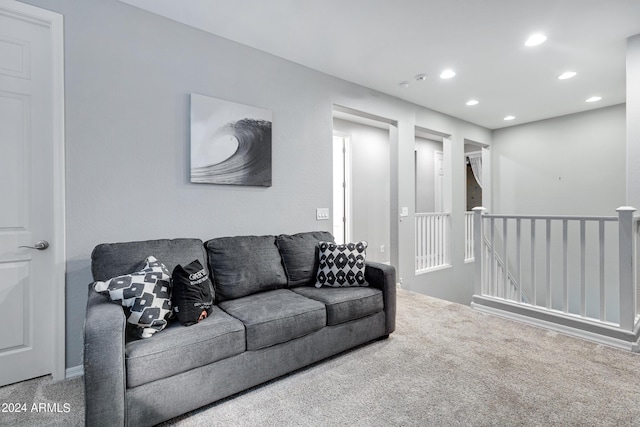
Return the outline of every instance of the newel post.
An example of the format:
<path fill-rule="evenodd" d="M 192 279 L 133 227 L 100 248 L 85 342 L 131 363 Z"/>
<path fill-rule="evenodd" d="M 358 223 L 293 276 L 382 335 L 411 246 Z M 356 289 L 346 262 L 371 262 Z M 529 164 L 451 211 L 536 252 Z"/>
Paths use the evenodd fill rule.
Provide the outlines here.
<path fill-rule="evenodd" d="M 483 225 L 482 216 L 486 210 L 484 207 L 476 207 L 472 209 L 474 214 L 473 218 L 474 230 L 474 259 L 475 257 L 474 292 L 475 295 L 482 295 L 483 281 L 483 268 L 484 258 L 482 248 L 483 250 Z"/>
<path fill-rule="evenodd" d="M 634 219 L 633 215 L 636 210 L 635 208 L 625 206 L 617 209 L 618 215 L 619 243 L 619 304 L 620 326 L 622 330 L 633 331 L 635 318 L 635 305 L 636 301 L 635 290 L 635 270 L 634 265 L 635 258 Z"/>

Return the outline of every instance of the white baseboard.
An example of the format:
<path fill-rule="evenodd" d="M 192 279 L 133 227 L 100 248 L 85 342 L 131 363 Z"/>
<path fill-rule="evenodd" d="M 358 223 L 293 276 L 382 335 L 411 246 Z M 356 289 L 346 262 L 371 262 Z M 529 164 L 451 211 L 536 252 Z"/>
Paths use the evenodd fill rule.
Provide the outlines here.
<path fill-rule="evenodd" d="M 84 370 L 82 365 L 79 365 L 66 369 L 66 379 L 69 379 L 81 376 L 84 374 Z"/>
<path fill-rule="evenodd" d="M 545 329 L 552 330 L 567 335 L 582 339 L 588 340 L 598 344 L 605 345 L 637 353 L 640 352 L 640 341 L 631 342 L 584 330 L 573 327 L 536 318 L 480 304 L 476 302 L 472 302 L 470 307 L 478 311 L 502 317 Z"/>

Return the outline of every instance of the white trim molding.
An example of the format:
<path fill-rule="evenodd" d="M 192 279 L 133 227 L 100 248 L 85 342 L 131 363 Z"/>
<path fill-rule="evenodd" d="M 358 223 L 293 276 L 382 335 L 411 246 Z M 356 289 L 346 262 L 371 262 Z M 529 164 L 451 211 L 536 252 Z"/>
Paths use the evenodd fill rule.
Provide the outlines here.
<path fill-rule="evenodd" d="M 66 379 L 70 379 L 82 376 L 84 375 L 84 372 L 83 365 L 79 365 L 66 369 L 66 373 L 65 377 Z"/>
<path fill-rule="evenodd" d="M 471 307 L 477 311 L 505 318 L 578 338 L 620 349 L 635 352 L 640 352 L 640 333 L 637 329 L 632 332 L 625 333 L 614 327 L 608 327 L 604 324 L 600 324 L 576 317 L 572 319 L 568 317 L 555 317 L 544 311 L 533 307 L 524 307 L 515 305 L 503 300 L 482 296 L 474 295 Z"/>

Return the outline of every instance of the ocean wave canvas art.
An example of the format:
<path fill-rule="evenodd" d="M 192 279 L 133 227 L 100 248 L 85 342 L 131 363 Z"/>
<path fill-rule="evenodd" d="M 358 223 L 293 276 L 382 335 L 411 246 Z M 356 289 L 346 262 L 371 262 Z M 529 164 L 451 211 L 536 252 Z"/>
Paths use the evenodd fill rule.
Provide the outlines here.
<path fill-rule="evenodd" d="M 223 184 L 270 187 L 272 182 L 272 130 L 272 113 L 268 110 L 197 94 L 191 94 L 191 183 Z"/>

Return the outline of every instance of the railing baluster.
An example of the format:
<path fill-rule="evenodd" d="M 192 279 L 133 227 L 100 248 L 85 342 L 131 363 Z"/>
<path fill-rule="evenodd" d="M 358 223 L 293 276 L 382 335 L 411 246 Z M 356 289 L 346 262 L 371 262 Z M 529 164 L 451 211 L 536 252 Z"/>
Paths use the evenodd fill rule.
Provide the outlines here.
<path fill-rule="evenodd" d="M 449 246 L 445 243 L 449 241 L 449 227 L 450 215 L 443 215 L 442 218 L 443 235 L 442 254 L 442 265 L 449 264 Z"/>
<path fill-rule="evenodd" d="M 442 226 L 440 216 L 436 215 L 434 218 L 434 227 L 436 230 L 436 238 L 434 242 L 435 247 L 434 254 L 435 255 L 433 260 L 435 265 L 440 265 L 441 261 L 440 257 L 442 249 L 440 244 L 442 239 Z"/>
<path fill-rule="evenodd" d="M 474 224 L 473 213 L 467 212 L 465 214 L 465 261 L 473 261 L 475 257 L 474 250 Z"/>
<path fill-rule="evenodd" d="M 443 264 L 443 249 L 442 244 L 444 236 L 444 231 L 442 222 L 443 218 L 441 215 L 438 215 L 437 218 L 438 235 L 437 254 L 437 265 L 439 265 Z"/>
<path fill-rule="evenodd" d="M 605 299 L 605 223 L 601 220 L 599 223 L 599 292 L 599 296 L 600 310 L 599 317 L 600 321 L 604 321 L 606 317 L 605 308 L 606 310 Z"/>
<path fill-rule="evenodd" d="M 425 268 L 431 268 L 431 259 L 433 252 L 433 241 L 434 237 L 433 228 L 433 218 L 434 217 L 430 216 L 426 218 L 427 222 L 427 246 L 425 262 Z"/>
<path fill-rule="evenodd" d="M 415 270 L 417 271 L 419 270 L 420 248 L 421 231 L 419 225 L 420 217 L 416 216 L 415 221 L 415 246 L 414 244 L 415 252 Z"/>
<path fill-rule="evenodd" d="M 434 267 L 434 266 L 438 265 L 439 259 L 438 260 L 439 255 L 440 227 L 437 214 L 431 218 L 432 223 L 433 237 L 432 243 L 433 247 L 432 248 L 431 263 L 430 267 Z"/>
<path fill-rule="evenodd" d="M 521 219 L 517 217 L 516 222 L 516 264 L 517 274 L 516 278 L 517 282 L 517 293 L 516 298 L 518 302 L 522 302 L 522 284 L 521 261 L 521 249 L 522 251 L 521 242 Z"/>
<path fill-rule="evenodd" d="M 531 221 L 531 273 L 532 295 L 532 303 L 534 306 L 537 305 L 537 294 L 536 271 L 536 240 L 535 236 L 536 220 L 532 218 Z"/>
<path fill-rule="evenodd" d="M 638 271 L 638 267 L 640 266 L 639 253 L 638 245 L 640 241 L 639 232 L 640 234 L 640 221 L 638 218 L 634 218 L 633 230 L 635 235 L 634 242 L 634 251 L 635 273 L 635 288 L 636 286 L 635 293 L 636 297 L 635 308 L 635 322 L 639 322 L 640 310 L 640 274 Z"/>
<path fill-rule="evenodd" d="M 495 219 L 491 217 L 490 221 L 490 276 L 489 283 L 491 287 L 490 290 L 490 294 L 493 296 L 497 296 L 496 288 L 496 276 L 495 272 L 496 268 L 495 251 Z"/>
<path fill-rule="evenodd" d="M 420 217 L 419 220 L 420 228 L 420 232 L 419 236 L 420 240 L 420 252 L 419 261 L 420 269 L 423 269 L 425 266 L 426 242 L 427 237 L 425 227 L 425 217 Z"/>
<path fill-rule="evenodd" d="M 418 260 L 420 269 L 424 269 L 424 258 L 426 250 L 426 236 L 427 232 L 425 226 L 425 221 L 426 217 L 421 216 L 419 217 L 420 231 L 419 237 L 420 241 L 420 255 Z"/>
<path fill-rule="evenodd" d="M 568 220 L 564 218 L 563 223 L 563 311 L 568 314 L 569 308 L 568 301 L 569 297 L 568 286 Z"/>
<path fill-rule="evenodd" d="M 417 261 L 417 268 L 418 270 L 422 268 L 423 250 L 424 241 L 423 222 L 423 217 L 417 217 Z"/>
<path fill-rule="evenodd" d="M 581 261 L 580 272 L 580 316 L 585 317 L 586 315 L 586 222 L 583 218 L 580 222 L 580 257 Z"/>
<path fill-rule="evenodd" d="M 430 241 L 429 262 L 428 267 L 431 268 L 436 265 L 435 261 L 437 256 L 437 243 L 438 237 L 437 233 L 438 231 L 436 226 L 437 224 L 437 216 L 434 215 L 429 218 L 430 222 L 431 237 Z"/>
<path fill-rule="evenodd" d="M 545 293 L 546 308 L 550 310 L 552 306 L 551 297 L 551 220 L 547 218 L 546 223 L 546 276 Z"/>
<path fill-rule="evenodd" d="M 504 297 L 511 300 L 508 272 L 508 257 L 507 259 L 508 251 L 508 235 L 507 220 L 505 217 L 503 220 L 503 256 L 502 260 L 503 266 L 503 276 L 504 284 L 503 282 L 504 292 Z"/>
<path fill-rule="evenodd" d="M 479 207 L 473 209 L 474 213 L 473 219 L 474 223 L 474 247 L 475 267 L 474 288 L 476 294 L 481 295 L 485 294 L 483 289 L 485 264 L 484 259 L 484 249 L 482 214 L 485 208 Z"/>
<path fill-rule="evenodd" d="M 434 227 L 436 230 L 436 238 L 434 242 L 435 247 L 433 261 L 433 266 L 440 265 L 441 259 L 440 260 L 442 250 L 441 246 L 442 236 L 442 229 L 441 218 L 439 214 L 434 217 Z"/>

